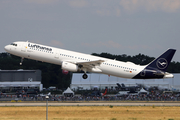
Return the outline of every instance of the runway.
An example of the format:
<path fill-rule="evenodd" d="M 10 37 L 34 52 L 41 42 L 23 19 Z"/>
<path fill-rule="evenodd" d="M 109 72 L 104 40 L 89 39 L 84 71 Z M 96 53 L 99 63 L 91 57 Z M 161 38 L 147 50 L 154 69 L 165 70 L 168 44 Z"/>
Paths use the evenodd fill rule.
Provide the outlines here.
<path fill-rule="evenodd" d="M 180 103 L 178 102 L 50 102 L 49 101 L 48 106 L 180 106 Z M 0 103 L 1 108 L 3 106 L 46 106 L 46 102 L 13 102 L 15 103 L 7 102 L 3 102 L 5 103 Z"/>

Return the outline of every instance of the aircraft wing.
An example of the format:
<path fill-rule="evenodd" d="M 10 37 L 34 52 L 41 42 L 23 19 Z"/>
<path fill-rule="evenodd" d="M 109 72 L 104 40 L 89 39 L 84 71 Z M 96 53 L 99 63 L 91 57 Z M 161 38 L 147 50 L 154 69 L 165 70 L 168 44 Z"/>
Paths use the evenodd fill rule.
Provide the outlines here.
<path fill-rule="evenodd" d="M 84 61 L 86 62 L 82 61 L 84 62 L 70 61 L 65 61 L 73 64 L 76 64 L 81 70 L 85 71 L 86 74 L 87 70 L 89 72 L 96 72 L 100 73 L 103 71 L 97 67 L 100 66 L 101 63 L 106 61 L 102 60 L 95 60 L 93 61 Z"/>
<path fill-rule="evenodd" d="M 81 65 L 84 67 L 91 68 L 96 67 L 94 66 L 99 66 L 102 62 L 106 62 L 103 60 L 96 60 L 94 61 L 81 62 L 76 62 L 76 64 Z"/>

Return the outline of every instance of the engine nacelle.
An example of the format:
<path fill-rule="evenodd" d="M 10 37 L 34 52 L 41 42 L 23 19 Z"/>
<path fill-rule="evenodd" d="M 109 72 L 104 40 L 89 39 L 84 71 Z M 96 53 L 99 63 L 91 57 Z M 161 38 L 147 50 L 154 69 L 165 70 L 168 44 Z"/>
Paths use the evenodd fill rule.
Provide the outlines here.
<path fill-rule="evenodd" d="M 70 71 L 73 72 L 77 72 L 78 70 L 78 66 L 72 63 L 66 62 L 62 62 L 62 64 L 61 68 L 64 70 Z"/>

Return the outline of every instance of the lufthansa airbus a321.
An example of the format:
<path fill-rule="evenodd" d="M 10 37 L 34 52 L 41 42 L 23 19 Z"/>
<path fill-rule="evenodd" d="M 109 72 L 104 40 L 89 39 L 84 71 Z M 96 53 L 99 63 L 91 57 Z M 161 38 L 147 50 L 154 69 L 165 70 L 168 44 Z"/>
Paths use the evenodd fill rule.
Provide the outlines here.
<path fill-rule="evenodd" d="M 39 44 L 33 43 L 27 41 L 27 42 L 18 41 L 6 46 L 5 45 L 5 50 L 9 53 L 22 58 L 21 61 L 20 65 L 22 65 L 23 59 L 26 58 L 39 61 L 55 64 L 60 65 L 63 70 L 65 70 L 73 72 L 84 71 L 84 73 L 82 77 L 85 79 L 88 77 L 86 73 L 89 72 L 100 73 L 115 76 L 124 78 L 137 79 L 143 79 L 172 78 L 173 76 L 174 75 L 167 72 L 166 71 L 176 51 L 175 49 L 169 49 L 166 51 L 160 56 L 147 65 L 137 65 L 131 62 L 123 62 L 95 56 L 90 55 L 72 51 L 57 48 Z"/>

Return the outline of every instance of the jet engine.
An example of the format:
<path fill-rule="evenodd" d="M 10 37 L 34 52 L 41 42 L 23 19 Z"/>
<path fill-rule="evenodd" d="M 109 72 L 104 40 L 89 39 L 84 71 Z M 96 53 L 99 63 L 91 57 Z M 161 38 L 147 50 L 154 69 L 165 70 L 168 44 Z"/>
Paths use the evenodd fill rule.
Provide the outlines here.
<path fill-rule="evenodd" d="M 73 72 L 77 72 L 78 70 L 78 66 L 72 63 L 66 62 L 62 62 L 62 64 L 61 68 L 64 70 L 70 71 Z"/>

